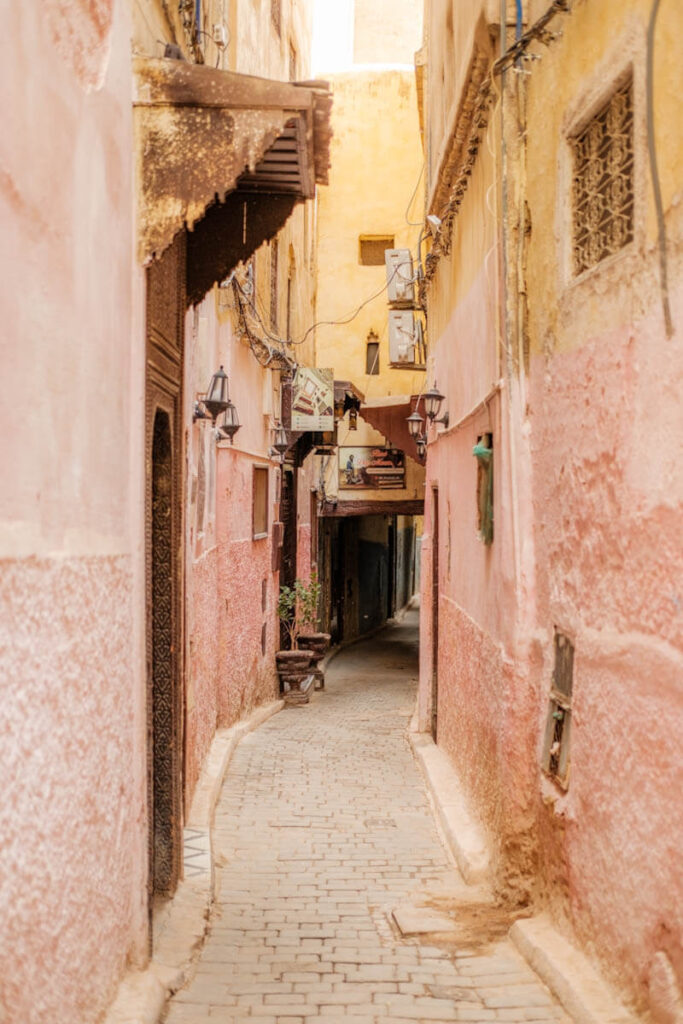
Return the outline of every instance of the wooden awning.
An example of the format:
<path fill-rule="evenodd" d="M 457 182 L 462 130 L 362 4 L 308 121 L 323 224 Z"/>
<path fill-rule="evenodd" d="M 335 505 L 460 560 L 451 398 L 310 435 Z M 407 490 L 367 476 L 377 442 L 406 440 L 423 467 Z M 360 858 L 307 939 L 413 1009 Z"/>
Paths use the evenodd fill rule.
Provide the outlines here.
<path fill-rule="evenodd" d="M 146 263 L 162 254 L 180 230 L 195 228 L 214 215 L 218 222 L 206 232 L 202 243 L 210 244 L 229 227 L 229 252 L 218 253 L 215 274 L 206 265 L 195 281 L 188 277 L 188 297 L 194 302 L 209 276 L 220 280 L 221 264 L 237 263 L 280 229 L 296 203 L 314 196 L 316 183 L 328 183 L 331 95 L 327 83 L 314 82 L 295 84 L 242 75 L 176 60 L 134 58 L 135 89 L 134 100 L 139 207 L 138 244 L 140 261 Z M 188 237 L 188 269 L 198 251 Z"/>
<path fill-rule="evenodd" d="M 407 419 L 415 407 L 418 396 L 400 395 L 366 399 L 361 405 L 360 414 L 363 419 L 381 433 L 391 444 L 400 449 L 417 461 L 418 456 L 415 440 L 409 433 Z M 424 417 L 424 408 L 420 405 L 420 412 Z"/>

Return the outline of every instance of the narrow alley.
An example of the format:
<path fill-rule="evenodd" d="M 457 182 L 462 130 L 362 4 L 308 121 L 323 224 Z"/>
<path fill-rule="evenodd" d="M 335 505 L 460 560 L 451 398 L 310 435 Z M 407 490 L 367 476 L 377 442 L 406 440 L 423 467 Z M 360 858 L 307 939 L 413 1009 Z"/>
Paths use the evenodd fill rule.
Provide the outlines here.
<path fill-rule="evenodd" d="M 165 1021 L 170 1024 L 249 1021 L 253 1024 L 316 1024 L 427 1021 L 533 1021 L 557 1024 L 569 1021 L 507 939 L 486 940 L 485 927 L 460 941 L 452 936 L 401 938 L 391 913 L 409 905 L 433 907 L 465 895 L 464 886 L 437 833 L 425 786 L 406 737 L 417 686 L 417 613 L 410 610 L 402 622 L 342 651 L 329 667 L 325 690 L 306 708 L 281 712 L 241 742 L 227 773 L 215 820 L 216 902 L 193 980 L 174 997 Z"/>
<path fill-rule="evenodd" d="M 403 1024 L 434 1021 L 476 1024 L 683 1024 L 683 233 L 683 135 L 680 130 L 682 2 L 674 0 L 24 0 L 4 4 L 0 152 L 0 323 L 0 1024 Z"/>

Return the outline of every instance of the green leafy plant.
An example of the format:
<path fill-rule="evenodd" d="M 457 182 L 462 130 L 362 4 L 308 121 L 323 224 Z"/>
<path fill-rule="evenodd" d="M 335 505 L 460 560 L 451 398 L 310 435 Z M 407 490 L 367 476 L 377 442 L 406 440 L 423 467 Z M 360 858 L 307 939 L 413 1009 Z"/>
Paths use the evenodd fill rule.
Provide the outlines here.
<path fill-rule="evenodd" d="M 281 586 L 277 605 L 278 617 L 286 629 L 289 637 L 291 650 L 293 650 L 297 648 L 296 639 L 297 632 L 296 613 L 296 609 L 297 597 L 295 588 L 297 583 L 294 587 Z"/>
<path fill-rule="evenodd" d="M 316 572 L 312 571 L 308 584 L 300 579 L 296 579 L 292 587 L 281 586 L 277 606 L 278 616 L 287 631 L 292 651 L 298 648 L 297 639 L 298 635 L 306 629 L 312 632 L 316 632 L 320 620 L 318 611 L 321 588 Z"/>
<path fill-rule="evenodd" d="M 316 571 L 312 570 L 308 585 L 299 580 L 294 583 L 297 595 L 297 631 L 300 633 L 307 629 L 311 632 L 317 632 L 320 621 L 319 606 L 321 587 Z"/>

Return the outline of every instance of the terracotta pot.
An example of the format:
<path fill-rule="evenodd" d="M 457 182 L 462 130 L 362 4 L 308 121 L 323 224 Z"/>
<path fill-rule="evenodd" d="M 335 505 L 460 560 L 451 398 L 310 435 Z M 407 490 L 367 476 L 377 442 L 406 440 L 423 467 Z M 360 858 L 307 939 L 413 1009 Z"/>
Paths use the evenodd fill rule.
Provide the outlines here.
<path fill-rule="evenodd" d="M 317 661 L 325 654 L 330 645 L 331 639 L 331 635 L 327 633 L 311 633 L 309 634 L 298 634 L 297 641 L 299 647 L 313 652 Z"/>
<path fill-rule="evenodd" d="M 309 667 L 312 655 L 311 650 L 281 650 L 276 652 L 276 664 L 279 671 L 295 672 L 304 670 Z"/>
<path fill-rule="evenodd" d="M 310 673 L 311 663 L 314 656 L 312 651 L 304 650 L 281 650 L 276 653 L 276 669 L 283 683 L 287 683 L 291 690 L 295 691 L 299 689 L 303 681 Z"/>

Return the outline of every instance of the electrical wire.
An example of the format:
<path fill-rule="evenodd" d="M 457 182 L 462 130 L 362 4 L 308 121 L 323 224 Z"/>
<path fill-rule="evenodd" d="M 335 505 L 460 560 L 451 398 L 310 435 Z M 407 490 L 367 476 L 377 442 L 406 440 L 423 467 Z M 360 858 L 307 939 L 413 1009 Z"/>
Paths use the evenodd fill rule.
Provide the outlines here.
<path fill-rule="evenodd" d="M 423 161 L 418 178 L 406 208 L 404 218 L 408 226 L 417 227 L 424 227 L 424 218 L 419 222 L 414 222 L 409 219 L 409 215 L 411 208 L 416 196 L 419 185 L 425 171 L 426 163 L 427 162 Z"/>
<path fill-rule="evenodd" d="M 654 123 L 654 37 L 657 17 L 661 0 L 654 0 L 650 15 L 647 33 L 646 78 L 647 110 L 647 132 L 648 150 L 658 230 L 661 299 L 667 337 L 672 338 L 674 331 L 670 306 L 668 284 L 667 248 L 666 228 L 660 179 L 658 169 Z"/>
<path fill-rule="evenodd" d="M 300 338 L 296 340 L 292 339 L 284 340 L 271 333 L 266 327 L 257 309 L 250 296 L 248 296 L 237 279 L 233 278 L 233 282 L 251 308 L 267 338 L 277 344 L 282 345 L 299 345 L 304 343 L 307 338 L 318 326 L 341 326 L 350 323 L 360 312 L 366 306 L 386 291 L 393 279 L 402 267 L 412 265 L 406 262 L 397 264 L 393 272 L 380 289 L 368 297 L 349 315 L 338 320 L 317 321 L 308 328 Z"/>

